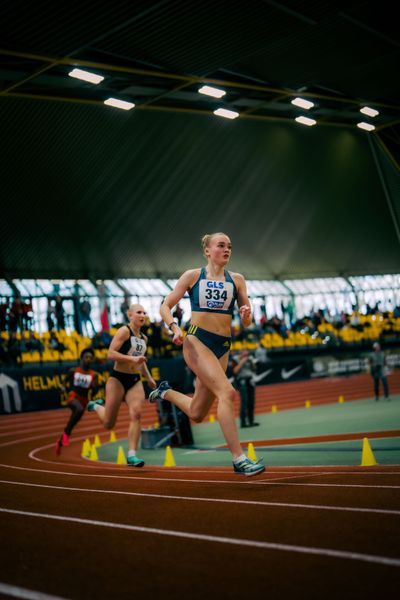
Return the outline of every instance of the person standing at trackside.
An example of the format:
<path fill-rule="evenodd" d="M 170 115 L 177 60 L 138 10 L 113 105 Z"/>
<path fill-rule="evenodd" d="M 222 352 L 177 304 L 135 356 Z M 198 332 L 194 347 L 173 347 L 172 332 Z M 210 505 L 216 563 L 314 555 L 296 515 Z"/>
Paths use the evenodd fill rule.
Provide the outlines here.
<path fill-rule="evenodd" d="M 146 362 L 147 337 L 140 331 L 145 322 L 146 313 L 142 305 L 133 304 L 129 307 L 128 314 L 129 324 L 120 327 L 111 341 L 107 359 L 115 361 L 106 385 L 106 400 L 95 400 L 88 403 L 88 412 L 95 412 L 105 428 L 109 430 L 114 427 L 121 404 L 125 400 L 129 410 L 130 421 L 128 433 L 128 448 L 127 465 L 137 467 L 143 467 L 145 462 L 136 455 L 141 432 L 141 417 L 142 409 L 145 399 L 145 393 L 141 379 L 142 375 L 146 378 L 151 389 L 156 388 L 156 383 L 149 372 Z"/>
<path fill-rule="evenodd" d="M 69 370 L 61 387 L 61 391 L 65 393 L 69 390 L 67 398 L 68 406 L 72 413 L 62 434 L 56 444 L 56 454 L 60 455 L 62 446 L 69 446 L 69 439 L 73 429 L 78 423 L 82 417 L 89 400 L 89 394 L 94 395 L 97 391 L 99 386 L 98 381 L 98 375 L 91 367 L 95 358 L 95 354 L 93 348 L 85 348 L 80 355 L 80 366 Z"/>
<path fill-rule="evenodd" d="M 248 351 L 244 349 L 239 356 L 232 357 L 232 369 L 238 388 L 240 395 L 240 426 L 241 428 L 258 426 L 260 424 L 254 421 L 255 387 L 254 375 L 255 373 L 255 361 Z"/>
<path fill-rule="evenodd" d="M 206 234 L 202 239 L 203 253 L 208 262 L 206 267 L 189 270 L 183 273 L 172 292 L 165 299 L 160 308 L 161 316 L 168 328 L 173 332 L 173 344 L 183 345 L 184 360 L 196 376 L 195 390 L 193 398 L 171 389 L 169 382 L 163 381 L 149 396 L 150 403 L 162 399 L 170 401 L 196 422 L 201 422 L 208 413 L 215 399 L 218 401 L 218 420 L 233 459 L 234 472 L 248 476 L 260 473 L 266 469 L 259 461 L 253 461 L 245 456 L 240 445 L 234 412 L 234 403 L 235 391 L 226 375 L 230 347 L 231 324 L 235 302 L 237 299 L 241 321 L 244 328 L 252 324 L 252 313 L 249 301 L 244 277 L 238 273 L 231 273 L 225 269 L 231 255 L 231 242 L 228 236 L 223 233 Z M 172 310 L 187 292 L 189 293 L 192 313 L 191 323 L 185 338 L 181 329 L 172 318 Z"/>
<path fill-rule="evenodd" d="M 370 371 L 373 378 L 374 384 L 375 401 L 379 401 L 379 393 L 380 381 L 382 381 L 384 394 L 385 399 L 390 400 L 389 395 L 389 389 L 386 372 L 387 370 L 386 362 L 386 358 L 384 353 L 381 349 L 380 343 L 376 342 L 373 345 L 373 353 L 371 353 L 369 359 L 370 367 Z"/>

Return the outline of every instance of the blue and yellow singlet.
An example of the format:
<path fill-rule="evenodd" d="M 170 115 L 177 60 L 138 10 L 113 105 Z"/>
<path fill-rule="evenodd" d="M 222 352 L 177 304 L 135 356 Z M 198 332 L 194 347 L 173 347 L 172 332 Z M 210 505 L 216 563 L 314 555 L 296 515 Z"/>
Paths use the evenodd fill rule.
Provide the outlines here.
<path fill-rule="evenodd" d="M 237 289 L 233 279 L 227 270 L 224 269 L 225 281 L 211 280 L 206 278 L 206 270 L 203 266 L 198 279 L 189 292 L 192 312 L 202 312 L 222 314 L 229 314 L 233 316 L 234 305 L 237 298 Z"/>

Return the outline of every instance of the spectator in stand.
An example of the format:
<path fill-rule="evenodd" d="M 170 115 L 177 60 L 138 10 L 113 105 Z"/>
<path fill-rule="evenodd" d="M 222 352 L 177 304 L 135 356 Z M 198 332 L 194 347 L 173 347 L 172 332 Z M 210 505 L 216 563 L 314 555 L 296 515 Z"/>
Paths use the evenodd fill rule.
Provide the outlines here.
<path fill-rule="evenodd" d="M 150 326 L 148 330 L 149 343 L 149 347 L 152 348 L 154 358 L 159 358 L 162 354 L 162 325 L 160 321 L 154 321 Z M 168 336 L 168 341 L 170 341 L 169 338 Z"/>
<path fill-rule="evenodd" d="M 7 329 L 7 324 L 9 308 L 9 302 L 7 298 L 5 298 L 1 300 L 0 305 L 0 332 L 2 331 L 6 331 Z"/>
<path fill-rule="evenodd" d="M 22 316 L 23 326 L 24 330 L 30 330 L 32 326 L 33 318 L 34 315 L 33 312 L 32 300 L 29 298 L 23 303 L 22 308 Z"/>
<path fill-rule="evenodd" d="M 124 317 L 124 318 L 128 311 L 131 303 L 128 295 L 125 295 L 124 298 L 123 303 L 122 301 L 120 309 Z"/>
<path fill-rule="evenodd" d="M 44 349 L 44 346 L 40 339 L 38 339 L 33 331 L 30 331 L 28 340 L 26 340 L 25 345 L 26 350 L 32 353 L 33 352 L 37 352 L 42 353 Z"/>
<path fill-rule="evenodd" d="M 179 303 L 178 303 L 172 316 L 173 316 L 176 320 L 180 328 L 182 325 L 183 315 L 183 311 Z"/>
<path fill-rule="evenodd" d="M 369 356 L 370 370 L 371 374 L 373 378 L 374 386 L 375 400 L 378 401 L 379 399 L 379 393 L 380 381 L 382 381 L 383 387 L 384 397 L 386 400 L 390 400 L 389 393 L 389 388 L 387 378 L 387 367 L 386 358 L 384 353 L 381 349 L 380 343 L 376 342 L 373 345 L 373 353 Z"/>
<path fill-rule="evenodd" d="M 350 326 L 358 331 L 362 331 L 363 329 L 363 325 L 362 327 L 360 317 L 358 312 L 354 312 L 351 316 L 350 319 Z"/>
<path fill-rule="evenodd" d="M 51 350 L 58 351 L 59 355 L 59 362 L 61 363 L 63 353 L 66 349 L 65 345 L 58 340 L 57 334 L 53 331 L 52 332 L 51 330 L 50 335 L 48 342 L 48 348 Z"/>
<path fill-rule="evenodd" d="M 92 345 L 93 349 L 98 350 L 103 350 L 109 347 L 104 343 L 104 342 L 100 332 L 96 332 L 92 339 Z"/>
<path fill-rule="evenodd" d="M 0 365 L 9 365 L 10 361 L 8 351 L 7 344 L 4 338 L 0 336 Z"/>
<path fill-rule="evenodd" d="M 7 347 L 7 351 L 11 367 L 12 366 L 22 366 L 22 354 L 24 347 L 20 340 L 17 337 L 16 332 L 11 332 L 8 340 Z"/>
<path fill-rule="evenodd" d="M 9 312 L 9 328 L 10 332 L 23 331 L 23 307 L 22 302 L 19 296 L 14 299 L 12 303 L 11 308 Z"/>
<path fill-rule="evenodd" d="M 232 356 L 232 363 L 233 373 L 235 377 L 240 395 L 240 426 L 241 428 L 258 426 L 260 424 L 254 421 L 255 387 L 254 375 L 256 368 L 255 362 L 249 351 L 243 351 L 237 356 Z"/>
<path fill-rule="evenodd" d="M 55 310 L 52 304 L 52 300 L 49 296 L 47 299 L 48 304 L 47 307 L 47 313 L 46 318 L 48 330 L 50 332 L 54 330 L 55 326 Z"/>
<path fill-rule="evenodd" d="M 104 331 L 101 331 L 96 333 L 92 339 L 92 347 L 97 350 L 102 350 L 108 348 L 111 342 L 112 338 L 112 337 L 109 333 Z"/>
<path fill-rule="evenodd" d="M 91 316 L 91 305 L 88 299 L 86 298 L 80 302 L 79 308 L 80 314 L 80 319 L 82 327 L 82 334 L 88 337 L 95 335 L 95 328 L 92 321 Z M 88 326 L 89 324 L 91 329 L 90 334 Z"/>
<path fill-rule="evenodd" d="M 65 313 L 63 305 L 63 300 L 61 296 L 57 295 L 55 299 L 55 305 L 54 307 L 57 326 L 58 331 L 61 331 L 65 329 Z"/>

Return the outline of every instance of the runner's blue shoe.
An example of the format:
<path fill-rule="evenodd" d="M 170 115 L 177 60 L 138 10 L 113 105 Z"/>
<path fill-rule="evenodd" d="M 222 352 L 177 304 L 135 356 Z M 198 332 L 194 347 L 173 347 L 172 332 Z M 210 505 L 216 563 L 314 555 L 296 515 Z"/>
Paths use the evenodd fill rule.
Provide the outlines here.
<path fill-rule="evenodd" d="M 130 456 L 132 457 L 127 457 L 127 465 L 130 466 L 139 467 L 143 467 L 145 463 L 145 461 L 135 456 Z"/>
<path fill-rule="evenodd" d="M 256 462 L 246 457 L 238 463 L 233 462 L 234 472 L 238 474 L 242 474 L 248 476 L 256 475 L 264 471 L 265 471 L 265 465 L 261 464 L 262 458 Z"/>
<path fill-rule="evenodd" d="M 106 402 L 102 399 L 95 399 L 97 400 L 90 401 L 88 402 L 87 407 L 88 412 L 92 412 L 95 410 L 95 406 L 98 405 L 103 406 L 105 403 Z"/>
<path fill-rule="evenodd" d="M 161 395 L 164 392 L 170 389 L 171 389 L 171 387 L 167 381 L 162 381 L 157 388 L 150 393 L 148 398 L 150 403 L 154 403 L 158 400 L 162 400 L 163 399 Z"/>

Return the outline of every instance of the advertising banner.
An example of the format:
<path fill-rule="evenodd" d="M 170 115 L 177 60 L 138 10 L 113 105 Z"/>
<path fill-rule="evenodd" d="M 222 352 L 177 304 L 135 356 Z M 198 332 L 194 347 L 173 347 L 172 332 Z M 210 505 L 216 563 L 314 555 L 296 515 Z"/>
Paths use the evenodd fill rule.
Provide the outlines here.
<path fill-rule="evenodd" d="M 57 365 L 49 366 L 25 367 L 5 370 L 0 375 L 0 415 L 21 412 L 58 408 L 66 404 L 66 396 L 61 394 L 61 386 L 70 366 Z M 176 388 L 181 389 L 185 374 L 185 366 L 182 358 L 164 360 L 149 360 L 148 367 L 155 381 L 166 379 Z M 101 389 L 98 396 L 104 395 L 104 388 L 112 367 L 112 362 L 102 365 L 97 365 L 93 367 L 99 374 Z"/>

